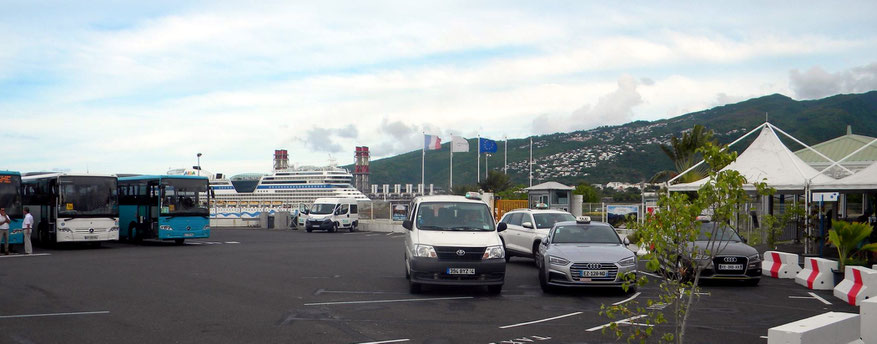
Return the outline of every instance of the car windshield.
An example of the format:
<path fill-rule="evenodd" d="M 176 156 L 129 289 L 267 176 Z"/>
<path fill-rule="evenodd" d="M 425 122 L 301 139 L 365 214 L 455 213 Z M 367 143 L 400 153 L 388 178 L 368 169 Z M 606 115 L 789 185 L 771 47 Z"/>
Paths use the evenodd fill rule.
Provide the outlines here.
<path fill-rule="evenodd" d="M 542 213 L 540 214 L 534 214 L 535 227 L 540 229 L 549 228 L 553 227 L 555 223 L 560 222 L 571 221 L 575 221 L 575 217 L 570 214 L 566 213 Z"/>
<path fill-rule="evenodd" d="M 183 215 L 204 216 L 209 216 L 209 211 L 206 197 L 202 198 L 201 194 L 206 194 L 208 187 L 208 181 L 205 179 L 180 179 L 166 178 L 161 181 L 164 188 L 161 209 L 161 214 L 177 216 Z"/>
<path fill-rule="evenodd" d="M 416 216 L 416 224 L 418 229 L 425 230 L 449 230 L 472 231 L 491 231 L 495 230 L 494 220 L 487 205 L 482 203 L 452 202 L 426 202 L 420 204 Z"/>
<path fill-rule="evenodd" d="M 11 218 L 21 216 L 20 176 L 14 175 L 0 175 L 0 206 L 5 208 L 7 213 Z"/>
<path fill-rule="evenodd" d="M 593 243 L 620 244 L 619 238 L 611 226 L 607 225 L 585 224 L 578 224 L 574 225 L 564 225 L 555 227 L 551 243 Z"/>
<path fill-rule="evenodd" d="M 64 176 L 59 179 L 61 201 L 61 205 L 58 215 L 59 217 L 72 216 L 105 216 L 110 217 L 118 215 L 117 181 L 115 177 L 96 177 L 74 176 Z"/>
<path fill-rule="evenodd" d="M 740 242 L 742 241 L 733 229 L 726 226 L 720 226 L 716 228 L 716 222 L 706 222 L 701 224 L 700 231 L 698 235 L 697 241 L 707 241 L 711 240 L 718 241 L 731 241 Z M 712 235 L 715 229 L 716 235 Z"/>
<path fill-rule="evenodd" d="M 314 204 L 311 209 L 310 212 L 312 214 L 319 215 L 332 214 L 335 208 L 335 204 Z"/>

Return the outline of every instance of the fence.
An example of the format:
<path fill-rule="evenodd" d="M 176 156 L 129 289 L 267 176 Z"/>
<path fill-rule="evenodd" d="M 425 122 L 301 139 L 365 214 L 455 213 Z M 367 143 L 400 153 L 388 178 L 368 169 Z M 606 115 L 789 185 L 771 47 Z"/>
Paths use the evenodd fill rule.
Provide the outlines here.
<path fill-rule="evenodd" d="M 504 214 L 512 210 L 520 208 L 528 208 L 528 200 L 496 200 L 494 206 L 494 213 L 498 222 L 502 218 Z"/>

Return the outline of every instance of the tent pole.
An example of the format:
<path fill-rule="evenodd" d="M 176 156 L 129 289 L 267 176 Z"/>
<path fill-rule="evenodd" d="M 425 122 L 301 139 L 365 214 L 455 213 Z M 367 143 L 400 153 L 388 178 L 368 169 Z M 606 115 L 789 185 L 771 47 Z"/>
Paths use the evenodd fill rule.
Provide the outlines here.
<path fill-rule="evenodd" d="M 720 150 L 722 151 L 726 150 L 729 147 L 737 143 L 757 130 L 768 124 L 764 123 L 757 127 L 726 146 Z M 702 160 L 700 162 L 688 169 L 684 171 L 675 177 L 667 181 L 668 184 L 676 180 L 685 174 L 689 172 L 704 163 L 706 161 Z"/>
<path fill-rule="evenodd" d="M 826 156 L 820 152 L 805 144 L 789 134 L 778 128 L 772 125 L 770 125 L 771 128 L 783 134 L 797 143 L 801 145 L 815 153 L 821 157 L 829 161 L 834 163 L 835 161 Z M 853 172 L 847 168 L 841 165 L 838 165 L 843 169 L 852 174 Z"/>

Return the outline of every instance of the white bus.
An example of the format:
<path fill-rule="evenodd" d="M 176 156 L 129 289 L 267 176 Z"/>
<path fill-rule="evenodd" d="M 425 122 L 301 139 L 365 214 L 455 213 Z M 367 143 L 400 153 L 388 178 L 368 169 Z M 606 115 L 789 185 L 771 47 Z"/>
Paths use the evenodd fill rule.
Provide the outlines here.
<path fill-rule="evenodd" d="M 22 179 L 22 205 L 29 208 L 34 218 L 32 238 L 44 245 L 65 242 L 96 242 L 119 240 L 118 215 L 118 199 L 117 180 L 116 176 L 60 173 L 51 173 L 26 173 Z"/>

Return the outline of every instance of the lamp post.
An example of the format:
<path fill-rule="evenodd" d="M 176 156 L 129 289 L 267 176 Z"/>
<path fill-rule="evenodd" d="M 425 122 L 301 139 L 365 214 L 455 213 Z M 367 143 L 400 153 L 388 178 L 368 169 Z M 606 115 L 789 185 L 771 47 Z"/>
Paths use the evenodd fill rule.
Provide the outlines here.
<path fill-rule="evenodd" d="M 202 155 L 203 154 L 199 152 L 196 156 L 197 158 L 197 175 L 200 176 L 200 172 L 201 168 L 200 163 L 200 158 Z"/>

